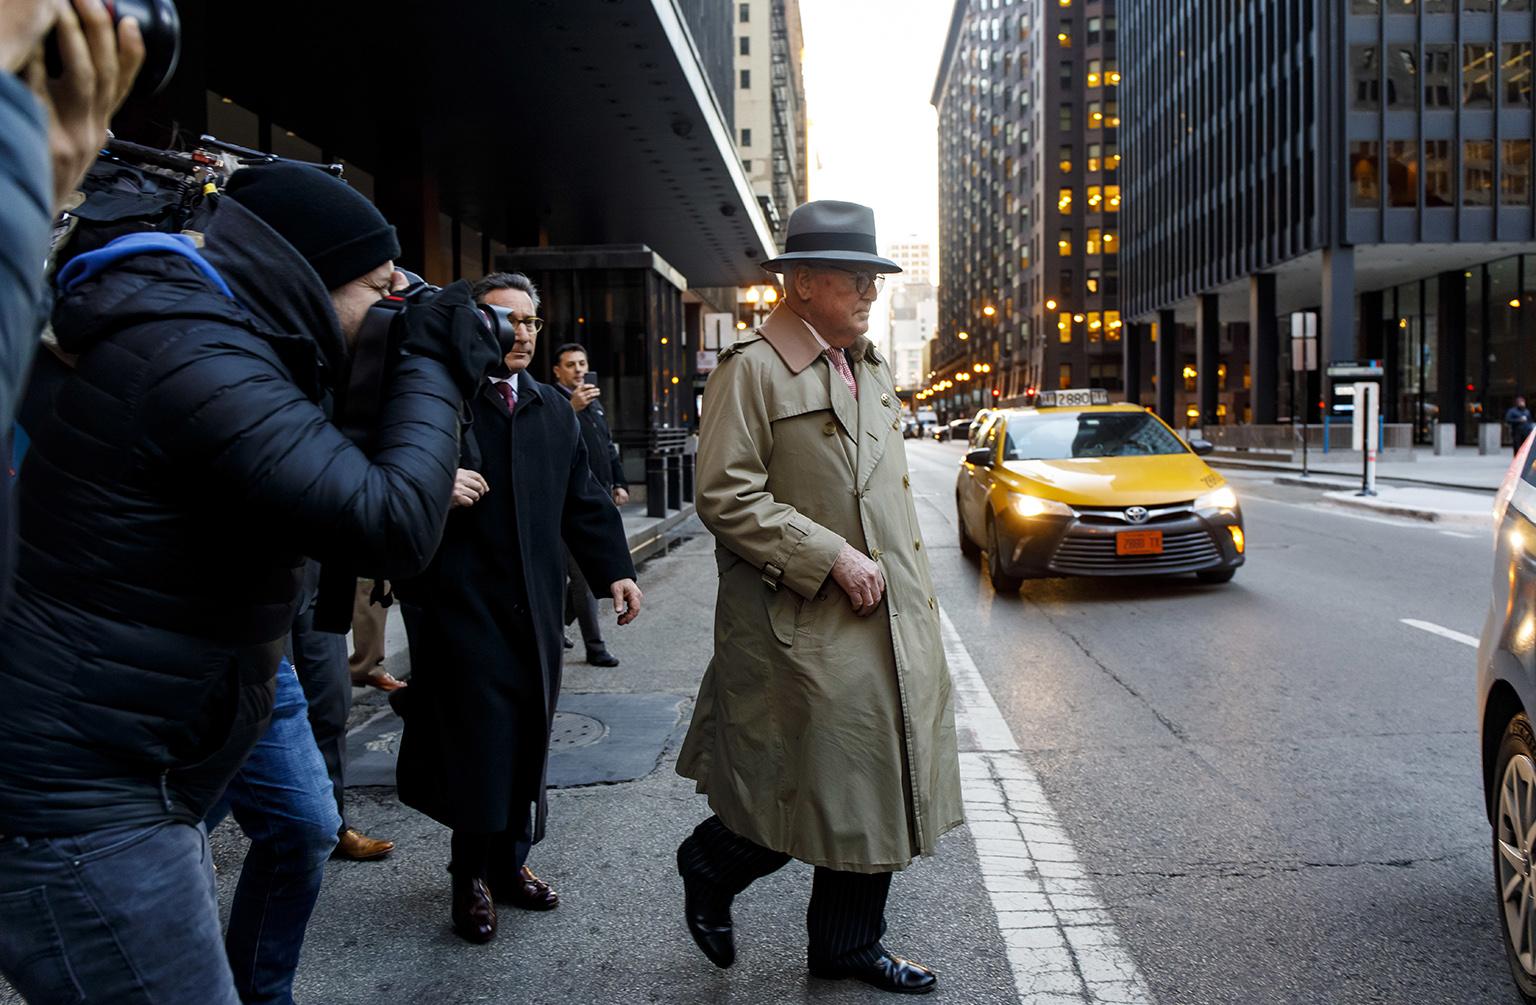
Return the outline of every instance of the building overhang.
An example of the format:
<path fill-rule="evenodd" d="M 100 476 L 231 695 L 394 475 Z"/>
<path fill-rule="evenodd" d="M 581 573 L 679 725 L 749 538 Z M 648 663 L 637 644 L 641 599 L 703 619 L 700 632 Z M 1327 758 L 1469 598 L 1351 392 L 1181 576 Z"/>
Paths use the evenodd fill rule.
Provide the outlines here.
<path fill-rule="evenodd" d="M 569 245 L 646 244 L 697 285 L 734 285 L 765 280 L 758 263 L 777 253 L 773 235 L 735 150 L 734 137 L 706 79 L 701 60 L 674 0 L 533 0 L 512 4 L 483 0 L 436 4 L 272 1 L 256 16 L 238 4 L 208 4 L 202 60 L 209 87 L 379 177 L 392 169 L 433 184 L 440 212 L 507 242 Z"/>

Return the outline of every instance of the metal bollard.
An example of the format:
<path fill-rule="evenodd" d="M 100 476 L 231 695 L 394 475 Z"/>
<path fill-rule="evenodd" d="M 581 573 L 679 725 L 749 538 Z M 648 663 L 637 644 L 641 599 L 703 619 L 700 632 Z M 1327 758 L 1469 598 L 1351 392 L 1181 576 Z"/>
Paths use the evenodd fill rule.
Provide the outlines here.
<path fill-rule="evenodd" d="M 695 455 L 691 453 L 684 453 L 681 460 L 682 466 L 682 503 L 687 504 L 694 502 L 695 486 Z"/>
<path fill-rule="evenodd" d="M 646 455 L 647 516 L 657 518 L 666 517 L 666 505 L 667 483 L 666 460 L 662 455 L 653 452 Z"/>
<path fill-rule="evenodd" d="M 672 510 L 682 510 L 682 479 L 681 456 L 675 452 L 666 456 L 666 495 L 667 507 Z"/>

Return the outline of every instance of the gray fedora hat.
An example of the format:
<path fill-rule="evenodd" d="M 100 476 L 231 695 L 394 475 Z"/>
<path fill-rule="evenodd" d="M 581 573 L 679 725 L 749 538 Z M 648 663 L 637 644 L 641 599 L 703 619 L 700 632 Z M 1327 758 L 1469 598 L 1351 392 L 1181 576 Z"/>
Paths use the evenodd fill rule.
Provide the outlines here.
<path fill-rule="evenodd" d="M 783 253 L 761 265 L 765 270 L 781 273 L 794 264 L 822 261 L 862 265 L 882 273 L 898 273 L 903 270 L 894 261 L 877 255 L 874 213 L 871 208 L 856 203 L 828 200 L 817 200 L 799 206 L 790 214 Z"/>

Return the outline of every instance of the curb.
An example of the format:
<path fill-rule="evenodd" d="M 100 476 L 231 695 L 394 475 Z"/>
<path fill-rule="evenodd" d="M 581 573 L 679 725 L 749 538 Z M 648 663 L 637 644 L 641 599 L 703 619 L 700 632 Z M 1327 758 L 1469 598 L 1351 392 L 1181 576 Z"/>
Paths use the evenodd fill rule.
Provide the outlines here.
<path fill-rule="evenodd" d="M 659 520 L 655 523 L 629 534 L 627 540 L 632 559 L 637 564 L 666 551 L 676 530 L 695 516 L 696 506 L 690 502 L 681 510 Z"/>
<path fill-rule="evenodd" d="M 1318 479 L 1335 479 L 1341 476 L 1333 472 L 1316 474 L 1303 478 L 1298 467 L 1253 462 L 1229 461 L 1225 459 L 1207 457 L 1205 462 L 1213 467 L 1273 473 L 1277 475 L 1298 479 L 1284 484 L 1316 485 L 1321 484 Z M 1494 494 L 1498 491 L 1496 486 L 1477 485 L 1400 476 L 1385 476 L 1378 473 L 1378 482 L 1438 488 L 1459 491 Z M 1355 487 L 1360 483 L 1356 480 L 1343 487 Z"/>
<path fill-rule="evenodd" d="M 1485 527 L 1491 525 L 1491 515 L 1461 511 L 1437 510 L 1389 503 L 1375 502 L 1329 491 L 1325 497 L 1327 503 L 1357 510 L 1421 521 L 1427 523 Z"/>

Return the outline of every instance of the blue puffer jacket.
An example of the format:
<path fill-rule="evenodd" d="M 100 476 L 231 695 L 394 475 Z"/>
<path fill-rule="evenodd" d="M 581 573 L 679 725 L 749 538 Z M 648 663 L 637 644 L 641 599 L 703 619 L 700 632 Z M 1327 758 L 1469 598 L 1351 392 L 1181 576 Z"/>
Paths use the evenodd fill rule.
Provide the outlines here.
<path fill-rule="evenodd" d="M 345 365 L 346 348 L 321 280 L 286 241 L 238 204 L 226 199 L 213 215 L 201 261 L 188 247 L 114 257 L 112 246 L 61 275 L 75 284 L 61 293 L 53 320 L 63 348 L 80 355 L 72 371 L 44 355 L 33 393 L 47 395 L 19 482 L 21 541 L 15 599 L 0 628 L 0 834 L 57 835 L 171 818 L 191 823 L 201 819 L 260 734 L 270 713 L 273 678 L 292 619 L 301 562 L 305 555 L 378 577 L 401 578 L 427 566 L 446 520 L 458 453 L 459 396 L 444 366 L 412 356 L 398 361 L 371 460 L 326 420 L 330 393 Z"/>

